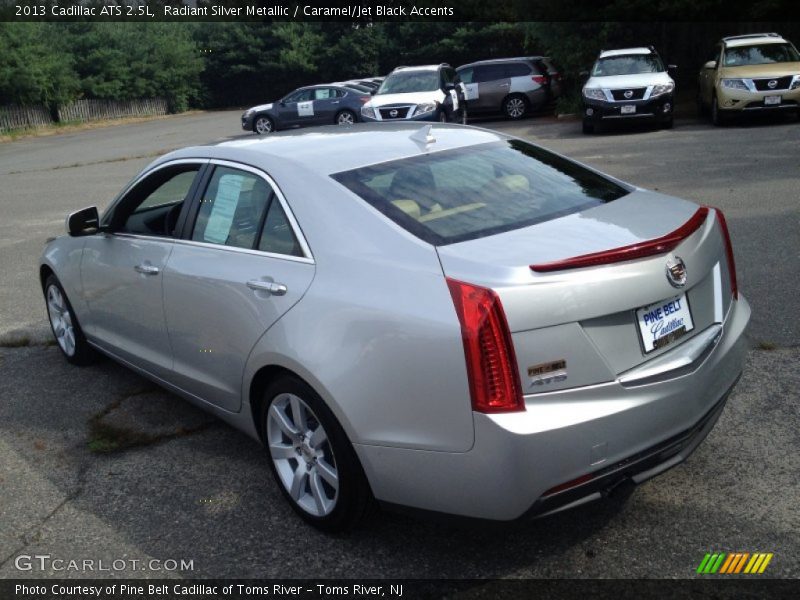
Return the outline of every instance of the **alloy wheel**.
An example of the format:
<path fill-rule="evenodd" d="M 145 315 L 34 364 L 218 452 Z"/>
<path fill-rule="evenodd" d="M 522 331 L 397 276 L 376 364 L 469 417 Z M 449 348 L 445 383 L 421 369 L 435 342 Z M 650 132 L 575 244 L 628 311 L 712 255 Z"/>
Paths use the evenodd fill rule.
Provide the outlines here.
<path fill-rule="evenodd" d="M 64 353 L 70 357 L 74 356 L 76 348 L 76 341 L 72 318 L 61 291 L 54 285 L 49 285 L 46 293 L 48 314 L 53 331 L 56 337 L 57 342 Z"/>
<path fill-rule="evenodd" d="M 261 117 L 256 120 L 255 127 L 257 133 L 262 134 L 270 133 L 272 131 L 273 127 L 272 123 L 270 119 L 265 117 Z"/>
<path fill-rule="evenodd" d="M 506 106 L 506 111 L 509 117 L 516 119 L 522 117 L 525 111 L 525 105 L 524 101 L 520 98 L 512 98 L 507 101 Z"/>
<path fill-rule="evenodd" d="M 338 115 L 337 120 L 337 125 L 350 125 L 354 123 L 354 118 L 352 113 L 348 111 L 344 111 Z"/>
<path fill-rule="evenodd" d="M 298 395 L 283 392 L 274 398 L 269 408 L 267 418 L 267 439 L 269 451 L 279 478 L 293 501 L 306 512 L 316 517 L 324 517 L 333 511 L 337 503 L 339 488 L 339 477 L 336 462 L 328 435 L 315 413 Z"/>

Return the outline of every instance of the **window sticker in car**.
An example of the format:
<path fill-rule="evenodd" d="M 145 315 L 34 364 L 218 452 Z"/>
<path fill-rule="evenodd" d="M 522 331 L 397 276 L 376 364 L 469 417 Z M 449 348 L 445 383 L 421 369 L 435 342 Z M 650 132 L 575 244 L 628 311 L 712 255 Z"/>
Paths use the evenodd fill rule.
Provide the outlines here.
<path fill-rule="evenodd" d="M 307 116 L 314 116 L 313 101 L 308 101 L 304 102 L 298 102 L 297 104 L 298 116 L 302 117 Z"/>
<path fill-rule="evenodd" d="M 458 95 L 455 89 L 450 90 L 450 92 L 452 100 L 453 110 L 455 111 L 459 109 L 459 104 Z"/>
<path fill-rule="evenodd" d="M 475 100 L 479 98 L 479 85 L 476 83 L 465 83 L 464 88 L 465 100 Z"/>
<path fill-rule="evenodd" d="M 226 174 L 220 178 L 216 195 L 214 199 L 211 213 L 204 232 L 204 241 L 222 244 L 226 243 L 229 235 L 244 179 L 242 175 Z"/>

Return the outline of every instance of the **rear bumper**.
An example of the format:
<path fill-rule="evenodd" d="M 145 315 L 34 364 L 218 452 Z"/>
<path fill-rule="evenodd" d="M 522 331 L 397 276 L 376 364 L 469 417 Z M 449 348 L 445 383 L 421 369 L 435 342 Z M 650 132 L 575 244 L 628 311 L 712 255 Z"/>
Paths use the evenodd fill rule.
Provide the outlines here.
<path fill-rule="evenodd" d="M 510 520 L 529 514 L 545 514 L 600 498 L 619 482 L 629 480 L 637 484 L 682 462 L 710 432 L 742 371 L 747 348 L 743 334 L 750 317 L 750 309 L 744 297 L 732 303 L 719 341 L 694 371 L 654 383 L 625 387 L 618 381 L 526 397 L 526 412 L 500 415 L 474 414 L 475 442 L 471 450 L 464 453 L 435 452 L 375 446 L 355 445 L 376 497 L 382 501 L 433 511 L 487 519 Z M 558 493 L 552 489 L 590 474 L 589 480 Z"/>

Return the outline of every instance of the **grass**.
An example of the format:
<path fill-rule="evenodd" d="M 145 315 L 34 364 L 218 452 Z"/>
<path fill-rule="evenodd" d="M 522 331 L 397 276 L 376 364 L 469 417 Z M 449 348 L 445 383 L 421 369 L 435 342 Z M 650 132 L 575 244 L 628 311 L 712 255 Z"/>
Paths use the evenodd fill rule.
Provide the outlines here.
<path fill-rule="evenodd" d="M 26 335 L 12 335 L 0 338 L 0 347 L 9 348 L 13 348 L 28 347 L 32 345 L 32 342 L 30 337 Z"/>
<path fill-rule="evenodd" d="M 0 143 L 13 142 L 22 139 L 55 135 L 103 128 L 112 126 L 137 123 L 170 118 L 177 115 L 151 115 L 138 117 L 126 117 L 85 122 L 79 121 L 70 121 L 42 126 L 16 129 L 0 132 Z M 205 111 L 194 110 L 178 114 L 182 115 L 198 114 Z"/>
<path fill-rule="evenodd" d="M 766 351 L 773 351 L 779 348 L 778 347 L 777 344 L 769 341 L 765 341 L 761 340 L 757 345 L 758 349 Z"/>

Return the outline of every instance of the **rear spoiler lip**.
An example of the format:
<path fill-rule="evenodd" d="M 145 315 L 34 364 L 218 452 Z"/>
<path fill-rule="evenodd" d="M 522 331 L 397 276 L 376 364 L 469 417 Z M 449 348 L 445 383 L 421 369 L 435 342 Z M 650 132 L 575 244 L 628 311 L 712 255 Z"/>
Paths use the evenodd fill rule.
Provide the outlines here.
<path fill-rule="evenodd" d="M 653 256 L 666 253 L 672 250 L 688 237 L 700 228 L 706 220 L 709 212 L 709 207 L 703 206 L 698 209 L 689 220 L 680 227 L 661 237 L 611 249 L 577 256 L 555 261 L 530 265 L 530 269 L 535 272 L 550 272 L 611 264 Z"/>

